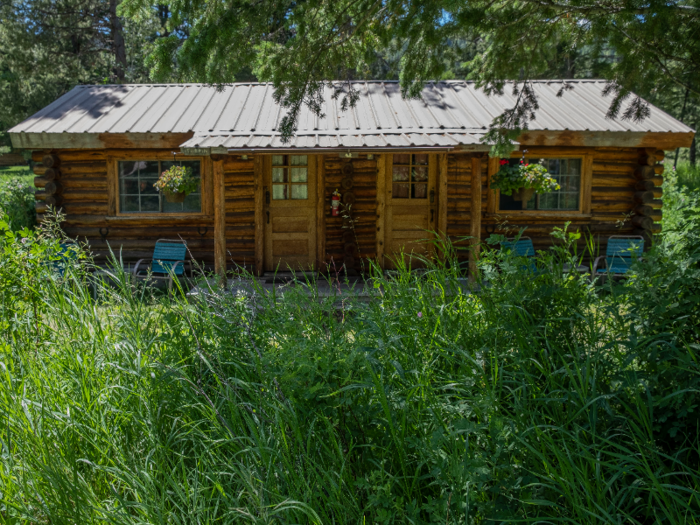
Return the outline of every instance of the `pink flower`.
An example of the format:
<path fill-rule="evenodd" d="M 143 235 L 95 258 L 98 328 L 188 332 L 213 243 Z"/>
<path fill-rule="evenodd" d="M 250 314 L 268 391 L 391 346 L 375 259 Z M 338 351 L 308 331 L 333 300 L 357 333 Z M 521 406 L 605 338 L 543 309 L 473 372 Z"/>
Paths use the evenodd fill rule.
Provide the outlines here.
<path fill-rule="evenodd" d="M 422 318 L 422 312 L 419 311 L 417 314 L 418 317 L 421 318 Z"/>

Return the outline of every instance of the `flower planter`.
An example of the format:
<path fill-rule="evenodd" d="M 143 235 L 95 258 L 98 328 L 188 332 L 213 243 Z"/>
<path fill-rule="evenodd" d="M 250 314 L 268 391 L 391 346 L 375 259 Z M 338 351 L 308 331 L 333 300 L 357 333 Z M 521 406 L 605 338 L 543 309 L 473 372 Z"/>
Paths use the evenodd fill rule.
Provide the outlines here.
<path fill-rule="evenodd" d="M 174 203 L 180 203 L 184 202 L 185 198 L 186 198 L 187 194 L 183 192 L 179 192 L 175 193 L 165 192 L 165 197 L 167 202 Z"/>
<path fill-rule="evenodd" d="M 535 190 L 531 188 L 519 188 L 518 190 L 513 192 L 512 196 L 515 201 L 523 201 L 527 202 L 531 199 L 535 192 Z"/>

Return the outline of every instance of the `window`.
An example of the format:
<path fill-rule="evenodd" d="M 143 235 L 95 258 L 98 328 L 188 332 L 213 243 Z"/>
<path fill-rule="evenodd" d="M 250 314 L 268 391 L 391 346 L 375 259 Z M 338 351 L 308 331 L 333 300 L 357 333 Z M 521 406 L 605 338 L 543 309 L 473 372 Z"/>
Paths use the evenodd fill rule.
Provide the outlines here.
<path fill-rule="evenodd" d="M 119 212 L 124 214 L 153 213 L 201 213 L 201 181 L 197 190 L 189 194 L 182 203 L 168 202 L 165 198 L 154 186 L 161 173 L 176 164 L 191 167 L 194 177 L 201 178 L 200 161 L 162 161 L 139 160 L 135 161 L 118 161 L 119 190 Z"/>
<path fill-rule="evenodd" d="M 428 175 L 428 154 L 393 154 L 392 181 L 392 199 L 411 199 L 416 200 L 423 199 L 427 199 Z"/>
<path fill-rule="evenodd" d="M 580 201 L 581 173 L 582 159 L 558 159 L 552 158 L 543 160 L 543 164 L 560 185 L 560 189 L 556 191 L 534 195 L 530 200 L 525 203 L 515 200 L 512 196 L 500 195 L 499 204 L 499 210 L 506 211 L 511 210 L 578 211 Z M 510 164 L 518 164 L 521 159 L 510 159 Z M 525 162 L 539 162 L 540 159 L 525 159 Z"/>
<path fill-rule="evenodd" d="M 308 157 L 305 155 L 272 155 L 272 198 L 275 200 L 301 200 L 308 199 Z"/>

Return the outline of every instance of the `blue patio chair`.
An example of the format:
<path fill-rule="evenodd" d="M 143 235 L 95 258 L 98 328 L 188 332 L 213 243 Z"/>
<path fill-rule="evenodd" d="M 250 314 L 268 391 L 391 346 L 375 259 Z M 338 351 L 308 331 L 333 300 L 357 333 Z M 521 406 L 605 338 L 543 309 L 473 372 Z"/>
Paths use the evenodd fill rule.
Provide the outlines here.
<path fill-rule="evenodd" d="M 55 256 L 56 258 L 50 261 L 50 266 L 56 276 L 63 278 L 69 265 L 77 261 L 79 252 L 79 246 L 75 243 L 66 242 L 59 244 L 59 249 Z"/>
<path fill-rule="evenodd" d="M 185 275 L 185 264 L 189 266 L 191 277 L 192 271 L 191 261 L 186 261 L 187 249 L 186 241 L 178 240 L 159 239 L 156 242 L 153 255 L 151 259 L 141 259 L 137 261 L 132 273 L 134 279 L 163 281 L 167 281 L 169 291 L 172 291 L 173 277 L 181 277 Z"/>
<path fill-rule="evenodd" d="M 533 272 L 537 271 L 535 260 L 536 255 L 532 239 L 528 237 L 523 236 L 518 238 L 511 238 L 501 242 L 501 250 L 510 250 L 513 255 L 517 257 L 522 257 L 528 260 L 527 264 L 522 265 L 520 269 L 527 269 Z"/>
<path fill-rule="evenodd" d="M 618 277 L 626 275 L 631 267 L 632 263 L 640 259 L 644 248 L 644 238 L 641 236 L 611 236 L 608 241 L 606 255 L 597 257 L 594 262 L 591 274 L 592 280 L 599 276 L 607 276 Z"/>

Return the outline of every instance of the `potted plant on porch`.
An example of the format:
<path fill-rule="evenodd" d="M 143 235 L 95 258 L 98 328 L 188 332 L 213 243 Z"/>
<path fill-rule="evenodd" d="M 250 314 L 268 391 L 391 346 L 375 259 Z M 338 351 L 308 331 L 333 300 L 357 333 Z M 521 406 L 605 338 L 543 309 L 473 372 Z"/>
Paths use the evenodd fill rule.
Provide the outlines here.
<path fill-rule="evenodd" d="M 197 189 L 199 182 L 198 178 L 194 177 L 191 168 L 179 165 L 174 165 L 162 172 L 154 186 L 158 191 L 163 192 L 167 201 L 179 203 L 183 202 L 188 195 Z"/>
<path fill-rule="evenodd" d="M 493 176 L 491 184 L 491 189 L 499 189 L 501 193 L 509 196 L 512 195 L 514 200 L 528 202 L 534 193 L 543 193 L 558 190 L 560 187 L 556 180 L 550 175 L 545 167 L 540 163 L 530 163 L 523 159 L 517 164 L 513 164 L 508 160 L 500 160 L 501 166 L 498 172 Z"/>

